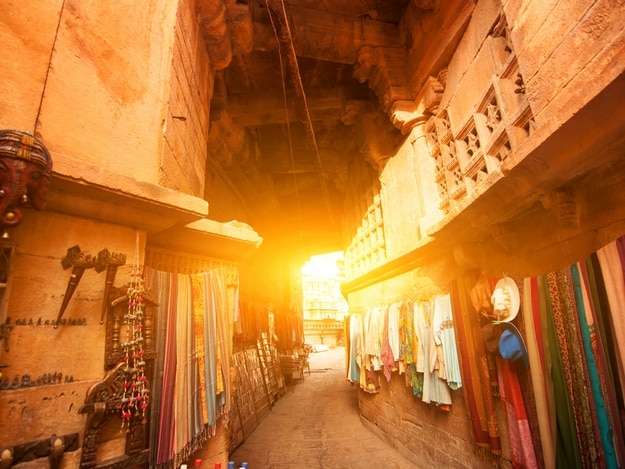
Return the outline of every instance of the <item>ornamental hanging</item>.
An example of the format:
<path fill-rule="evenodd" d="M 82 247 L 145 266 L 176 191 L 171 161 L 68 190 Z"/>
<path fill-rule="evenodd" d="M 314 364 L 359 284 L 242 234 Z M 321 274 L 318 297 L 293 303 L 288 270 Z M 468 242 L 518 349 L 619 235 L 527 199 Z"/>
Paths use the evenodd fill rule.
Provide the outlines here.
<path fill-rule="evenodd" d="M 4 231 L 4 237 L 8 237 L 6 229 L 20 224 L 22 217 L 20 206 L 30 206 L 37 210 L 44 210 L 49 187 L 52 168 L 52 160 L 49 152 L 40 140 L 28 132 L 4 129 L 0 133 L 0 226 Z"/>
<path fill-rule="evenodd" d="M 137 234 L 137 243 L 133 270 L 127 293 L 128 303 L 128 311 L 124 316 L 125 340 L 121 345 L 124 355 L 124 367 L 123 371 L 124 379 L 121 401 L 121 409 L 122 427 L 130 428 L 130 420 L 134 417 L 142 416 L 142 423 L 146 423 L 146 412 L 149 402 L 149 391 L 145 369 L 145 350 L 143 334 L 144 320 L 144 310 L 145 304 L 144 300 L 145 288 L 142 269 L 138 260 L 138 232 Z"/>

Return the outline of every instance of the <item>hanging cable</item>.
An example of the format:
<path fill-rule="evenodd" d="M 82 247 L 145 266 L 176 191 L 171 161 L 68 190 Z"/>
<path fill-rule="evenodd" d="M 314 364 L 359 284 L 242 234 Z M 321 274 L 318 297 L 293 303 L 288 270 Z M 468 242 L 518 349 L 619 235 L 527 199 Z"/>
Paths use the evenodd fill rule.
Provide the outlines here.
<path fill-rule="evenodd" d="M 273 18 L 271 14 L 268 15 L 271 22 L 273 31 L 278 45 L 278 54 L 280 66 L 281 80 L 283 94 L 284 106 L 289 146 L 289 150 L 292 176 L 296 199 L 297 211 L 298 228 L 300 228 L 300 236 L 302 235 L 301 230 L 301 223 L 302 219 L 301 212 L 301 205 L 295 167 L 294 155 L 291 131 L 289 116 L 287 95 L 284 71 L 284 65 L 282 56 L 282 52 L 276 26 Z M 269 8 L 266 1 L 265 2 L 269 12 Z"/>
<path fill-rule="evenodd" d="M 265 0 L 265 2 L 278 43 L 279 50 L 285 49 L 288 62 L 288 66 L 291 76 L 295 92 L 299 100 L 304 119 L 304 125 L 310 141 L 313 150 L 321 181 L 321 188 L 329 219 L 331 225 L 335 222 L 329 196 L 327 181 L 328 177 L 323 167 L 316 140 L 309 109 L 300 73 L 292 37 L 285 8 L 284 1 L 280 0 L 281 9 L 272 8 L 269 0 Z"/>
<path fill-rule="evenodd" d="M 41 92 L 41 96 L 33 128 L 33 135 L 36 135 L 37 127 L 39 123 L 40 116 L 43 105 L 43 102 L 50 72 L 52 67 L 52 60 L 58 38 L 65 7 L 65 0 L 63 0 L 59 13 L 59 17 L 56 28 L 52 47 L 51 48 L 48 63 L 44 80 L 43 88 Z"/>

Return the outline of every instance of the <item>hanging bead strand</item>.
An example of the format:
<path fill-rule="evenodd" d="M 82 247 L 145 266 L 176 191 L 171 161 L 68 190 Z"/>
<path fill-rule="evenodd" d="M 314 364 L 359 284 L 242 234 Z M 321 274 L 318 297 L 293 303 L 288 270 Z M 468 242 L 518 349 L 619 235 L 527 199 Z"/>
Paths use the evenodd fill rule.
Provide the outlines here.
<path fill-rule="evenodd" d="M 128 306 L 128 311 L 124 318 L 126 341 L 122 343 L 125 365 L 121 407 L 122 428 L 130 426 L 130 419 L 141 415 L 142 423 L 146 423 L 146 412 L 149 401 L 149 393 L 145 371 L 143 330 L 144 312 L 144 297 L 145 289 L 142 269 L 139 263 L 139 235 L 137 231 L 135 255 L 135 261 L 131 275 L 131 281 L 127 290 Z"/>

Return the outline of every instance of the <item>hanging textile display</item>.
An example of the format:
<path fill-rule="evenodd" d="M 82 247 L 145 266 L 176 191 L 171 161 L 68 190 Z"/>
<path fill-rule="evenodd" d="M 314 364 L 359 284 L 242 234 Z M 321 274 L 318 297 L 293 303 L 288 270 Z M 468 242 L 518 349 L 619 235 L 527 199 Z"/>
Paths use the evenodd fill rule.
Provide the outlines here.
<path fill-rule="evenodd" d="M 625 462 L 623 427 L 625 412 L 622 375 L 624 329 L 622 312 L 625 307 L 625 248 L 625 238 L 621 238 L 583 260 L 564 268 L 538 276 L 515 281 L 515 286 L 506 280 L 508 292 L 496 292 L 503 282 L 480 276 L 459 278 L 452 283 L 452 300 L 465 396 L 471 419 L 475 443 L 483 456 L 497 459 L 502 456 L 492 399 L 501 398 L 507 419 L 512 467 L 577 468 L 620 468 Z M 500 396 L 494 394 L 495 387 L 487 385 L 497 377 Z M 490 288 L 492 309 L 485 304 L 484 298 Z"/>
<path fill-rule="evenodd" d="M 501 460 L 502 446 L 495 410 L 493 390 L 486 351 L 482 335 L 480 320 L 480 312 L 476 311 L 471 302 L 471 291 L 477 279 L 471 276 L 465 276 L 452 282 L 451 296 L 452 306 L 459 350 L 461 374 L 463 378 L 464 397 L 469 414 L 476 452 L 479 456 L 497 463 Z"/>
<path fill-rule="evenodd" d="M 381 376 L 390 383 L 393 373 L 405 374 L 405 385 L 411 388 L 414 396 L 422 399 L 423 402 L 437 405 L 441 410 L 450 410 L 451 401 L 451 390 L 460 388 L 462 384 L 451 309 L 450 296 L 446 294 L 421 302 L 396 302 L 387 307 L 378 306 L 369 308 L 364 314 L 350 314 L 349 319 L 349 332 L 346 355 L 348 365 L 347 376 L 350 381 L 357 383 L 364 392 L 377 393 L 381 388 Z M 424 391 L 424 381 L 428 387 Z"/>
<path fill-rule="evenodd" d="M 540 443 L 535 445 L 537 452 L 537 459 L 541 453 L 545 469 L 555 469 L 555 420 L 553 388 L 549 377 L 551 368 L 551 362 L 548 342 L 543 340 L 543 329 L 541 324 L 540 309 L 538 294 L 538 282 L 536 278 L 526 278 L 523 282 L 522 317 L 524 321 L 524 327 L 531 380 L 533 392 Z"/>
<path fill-rule="evenodd" d="M 600 271 L 603 277 L 605 290 L 608 302 L 609 310 L 613 312 L 609 317 L 608 326 L 611 323 L 614 338 L 613 343 L 613 349 L 616 361 L 615 366 L 616 374 L 619 378 L 621 390 L 625 390 L 625 314 L 616 314 L 616 312 L 621 312 L 625 311 L 625 276 L 623 268 L 624 263 L 621 255 L 621 251 L 615 242 L 607 245 L 597 251 L 597 256 L 600 267 Z M 621 393 L 621 399 L 625 399 L 623 393 Z"/>
<path fill-rule="evenodd" d="M 445 367 L 443 363 L 444 358 L 441 349 L 437 345 L 434 336 L 432 325 L 435 307 L 433 302 L 421 302 L 415 311 L 414 317 L 415 329 L 417 333 L 418 348 L 417 369 L 421 377 L 417 383 L 412 382 L 413 392 L 418 391 L 424 403 L 434 403 L 448 410 L 451 403 L 451 391 L 445 379 Z"/>
<path fill-rule="evenodd" d="M 230 408 L 228 326 L 234 307 L 228 301 L 227 292 L 229 285 L 227 273 L 224 269 L 190 275 L 168 273 L 147 269 L 151 289 L 156 293 L 160 301 L 159 321 L 164 324 L 157 328 L 159 335 L 156 339 L 158 355 L 162 355 L 162 372 L 159 406 L 158 412 L 151 414 L 158 419 L 158 425 L 152 425 L 155 444 L 153 454 L 157 468 L 169 469 L 177 467 L 215 433 L 217 420 L 221 418 L 226 426 Z"/>

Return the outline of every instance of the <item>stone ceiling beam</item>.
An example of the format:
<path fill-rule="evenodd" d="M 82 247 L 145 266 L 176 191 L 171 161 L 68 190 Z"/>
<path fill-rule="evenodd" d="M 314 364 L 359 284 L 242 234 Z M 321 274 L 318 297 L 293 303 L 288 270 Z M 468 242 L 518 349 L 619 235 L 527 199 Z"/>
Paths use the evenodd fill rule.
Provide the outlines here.
<path fill-rule="evenodd" d="M 364 16 L 356 18 L 318 10 L 290 6 L 287 10 L 287 15 L 291 24 L 294 47 L 298 57 L 303 57 L 345 64 L 355 64 L 358 58 L 358 50 L 364 46 L 387 48 L 401 48 L 399 29 L 397 25 L 373 20 Z M 267 51 L 276 49 L 276 39 L 268 18 L 266 21 L 256 22 L 254 32 L 254 49 Z M 263 7 L 253 13 L 266 19 L 266 11 Z"/>
<path fill-rule="evenodd" d="M 228 97 L 227 108 L 230 115 L 238 127 L 244 127 L 275 124 L 284 124 L 288 122 L 299 122 L 300 118 L 296 108 L 296 96 L 292 93 L 287 93 L 286 104 L 289 113 L 285 112 L 285 101 L 283 93 L 265 94 L 254 93 L 256 94 L 232 95 Z M 346 105 L 345 93 L 343 89 L 338 88 L 333 90 L 321 89 L 314 89 L 306 91 L 309 112 L 313 121 L 331 118 L 337 119 Z"/>

